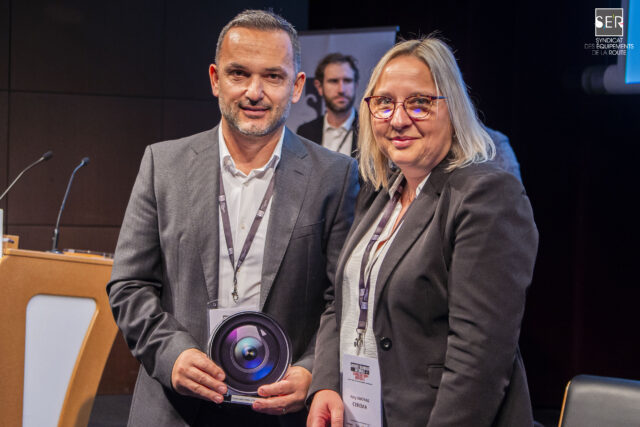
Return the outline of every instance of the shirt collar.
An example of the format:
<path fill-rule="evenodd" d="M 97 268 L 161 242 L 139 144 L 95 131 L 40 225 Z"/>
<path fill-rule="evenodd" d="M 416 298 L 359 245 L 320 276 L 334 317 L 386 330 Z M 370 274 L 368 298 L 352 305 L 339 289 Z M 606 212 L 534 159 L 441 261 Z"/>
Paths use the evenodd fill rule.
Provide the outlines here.
<path fill-rule="evenodd" d="M 352 107 L 351 109 L 351 113 L 350 115 L 345 122 L 344 122 L 338 127 L 334 127 L 329 124 L 327 118 L 327 114 L 324 115 L 324 121 L 323 128 L 325 132 L 329 129 L 335 129 L 342 128 L 347 131 L 349 131 L 350 130 L 355 119 L 355 111 Z"/>
<path fill-rule="evenodd" d="M 393 197 L 394 194 L 398 186 L 399 186 L 402 181 L 404 177 L 403 173 L 401 172 L 397 177 L 394 182 L 388 190 L 390 197 Z M 430 172 L 420 183 L 416 189 L 416 192 L 415 197 L 417 198 L 428 179 L 431 174 Z"/>
<path fill-rule="evenodd" d="M 220 124 L 218 127 L 219 150 L 220 164 L 221 171 L 225 169 L 234 175 L 245 175 L 235 167 L 235 163 L 228 150 L 227 145 L 222 132 L 222 127 Z M 284 135 L 284 126 L 283 126 L 279 140 L 269 160 L 265 165 L 250 172 L 248 176 L 264 174 L 269 168 L 276 168 L 281 157 Z"/>

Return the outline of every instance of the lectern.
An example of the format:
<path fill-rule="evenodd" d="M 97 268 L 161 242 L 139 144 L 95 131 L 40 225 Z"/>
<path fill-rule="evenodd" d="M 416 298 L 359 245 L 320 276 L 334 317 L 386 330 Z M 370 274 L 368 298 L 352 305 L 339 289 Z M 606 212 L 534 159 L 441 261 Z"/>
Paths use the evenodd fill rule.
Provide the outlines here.
<path fill-rule="evenodd" d="M 0 261 L 0 408 L 3 426 L 87 426 L 102 373 L 117 331 L 109 306 L 105 288 L 111 273 L 112 259 L 71 254 L 56 254 L 18 249 L 5 246 Z"/>

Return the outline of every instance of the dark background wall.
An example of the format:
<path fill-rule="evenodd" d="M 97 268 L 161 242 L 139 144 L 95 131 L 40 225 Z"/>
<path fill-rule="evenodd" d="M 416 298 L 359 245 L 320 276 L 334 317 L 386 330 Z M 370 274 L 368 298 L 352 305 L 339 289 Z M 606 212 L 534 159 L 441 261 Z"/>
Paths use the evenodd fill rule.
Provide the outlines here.
<path fill-rule="evenodd" d="M 69 173 L 83 156 L 91 156 L 91 164 L 79 172 L 62 220 L 61 247 L 113 252 L 128 197 L 144 147 L 155 141 L 187 135 L 213 126 L 220 119 L 216 102 L 211 96 L 206 72 L 219 30 L 234 14 L 244 8 L 272 6 L 302 30 L 398 25 L 406 38 L 439 30 L 455 49 L 467 84 L 486 124 L 507 133 L 520 162 L 524 182 L 530 196 L 540 233 L 540 250 L 522 331 L 521 348 L 527 365 L 534 407 L 559 407 L 565 382 L 578 372 L 640 379 L 638 317 L 640 290 L 634 267 L 638 237 L 634 204 L 638 194 L 636 160 L 640 154 L 640 96 L 585 95 L 579 88 L 579 74 L 586 66 L 611 64 L 613 58 L 592 56 L 583 44 L 594 42 L 594 7 L 619 7 L 619 1 L 588 0 L 559 3 L 548 0 L 527 3 L 454 1 L 402 3 L 374 0 L 366 3 L 347 0 L 297 1 L 186 2 L 153 0 L 96 2 L 74 1 L 0 0 L 0 190 L 27 164 L 48 149 L 55 150 L 55 158 L 29 172 L 0 206 L 6 209 L 6 232 L 20 235 L 23 249 L 47 249 Z"/>
<path fill-rule="evenodd" d="M 218 33 L 226 22 L 245 7 L 273 7 L 275 11 L 286 11 L 290 20 L 300 28 L 306 29 L 308 7 L 296 1 L 190 2 L 146 0 L 105 2 L 28 0 L 22 1 L 0 0 L 0 184 L 2 188 L 27 165 L 47 150 L 54 150 L 54 158 L 29 172 L 0 205 L 6 209 L 6 232 L 20 235 L 21 248 L 50 249 L 53 228 L 70 173 L 85 155 L 91 157 L 91 163 L 77 174 L 62 220 L 59 247 L 113 252 L 129 194 L 145 146 L 159 140 L 176 138 L 210 128 L 220 120 L 217 103 L 211 95 L 208 77 L 208 65 L 212 62 Z"/>

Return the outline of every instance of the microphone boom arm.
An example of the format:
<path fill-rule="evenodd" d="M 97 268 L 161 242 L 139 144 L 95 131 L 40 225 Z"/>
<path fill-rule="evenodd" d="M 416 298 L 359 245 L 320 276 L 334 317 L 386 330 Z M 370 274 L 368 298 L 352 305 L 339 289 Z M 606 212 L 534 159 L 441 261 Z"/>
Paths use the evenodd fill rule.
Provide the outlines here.
<path fill-rule="evenodd" d="M 62 203 L 60 208 L 55 227 L 52 239 L 52 248 L 50 252 L 61 253 L 58 249 L 59 227 L 60 222 L 62 213 L 64 209 L 67 199 L 69 195 L 71 186 L 76 173 L 79 169 L 83 167 L 89 162 L 89 158 L 85 157 L 77 167 L 73 171 L 69 180 Z"/>
<path fill-rule="evenodd" d="M 43 161 L 50 159 L 53 155 L 52 151 L 48 151 L 42 156 L 34 162 L 26 167 L 11 183 L 5 191 L 0 196 L 1 201 L 11 189 L 17 182 L 21 177 L 21 176 L 33 167 Z"/>

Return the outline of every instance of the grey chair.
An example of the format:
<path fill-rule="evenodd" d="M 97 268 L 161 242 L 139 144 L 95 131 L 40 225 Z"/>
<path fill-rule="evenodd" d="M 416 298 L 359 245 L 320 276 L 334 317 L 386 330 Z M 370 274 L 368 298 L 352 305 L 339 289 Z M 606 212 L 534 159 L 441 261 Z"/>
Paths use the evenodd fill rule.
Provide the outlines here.
<path fill-rule="evenodd" d="M 571 380 L 566 387 L 563 405 L 560 417 L 559 427 L 640 427 L 640 381 L 624 379 L 586 375 L 578 375 Z"/>

